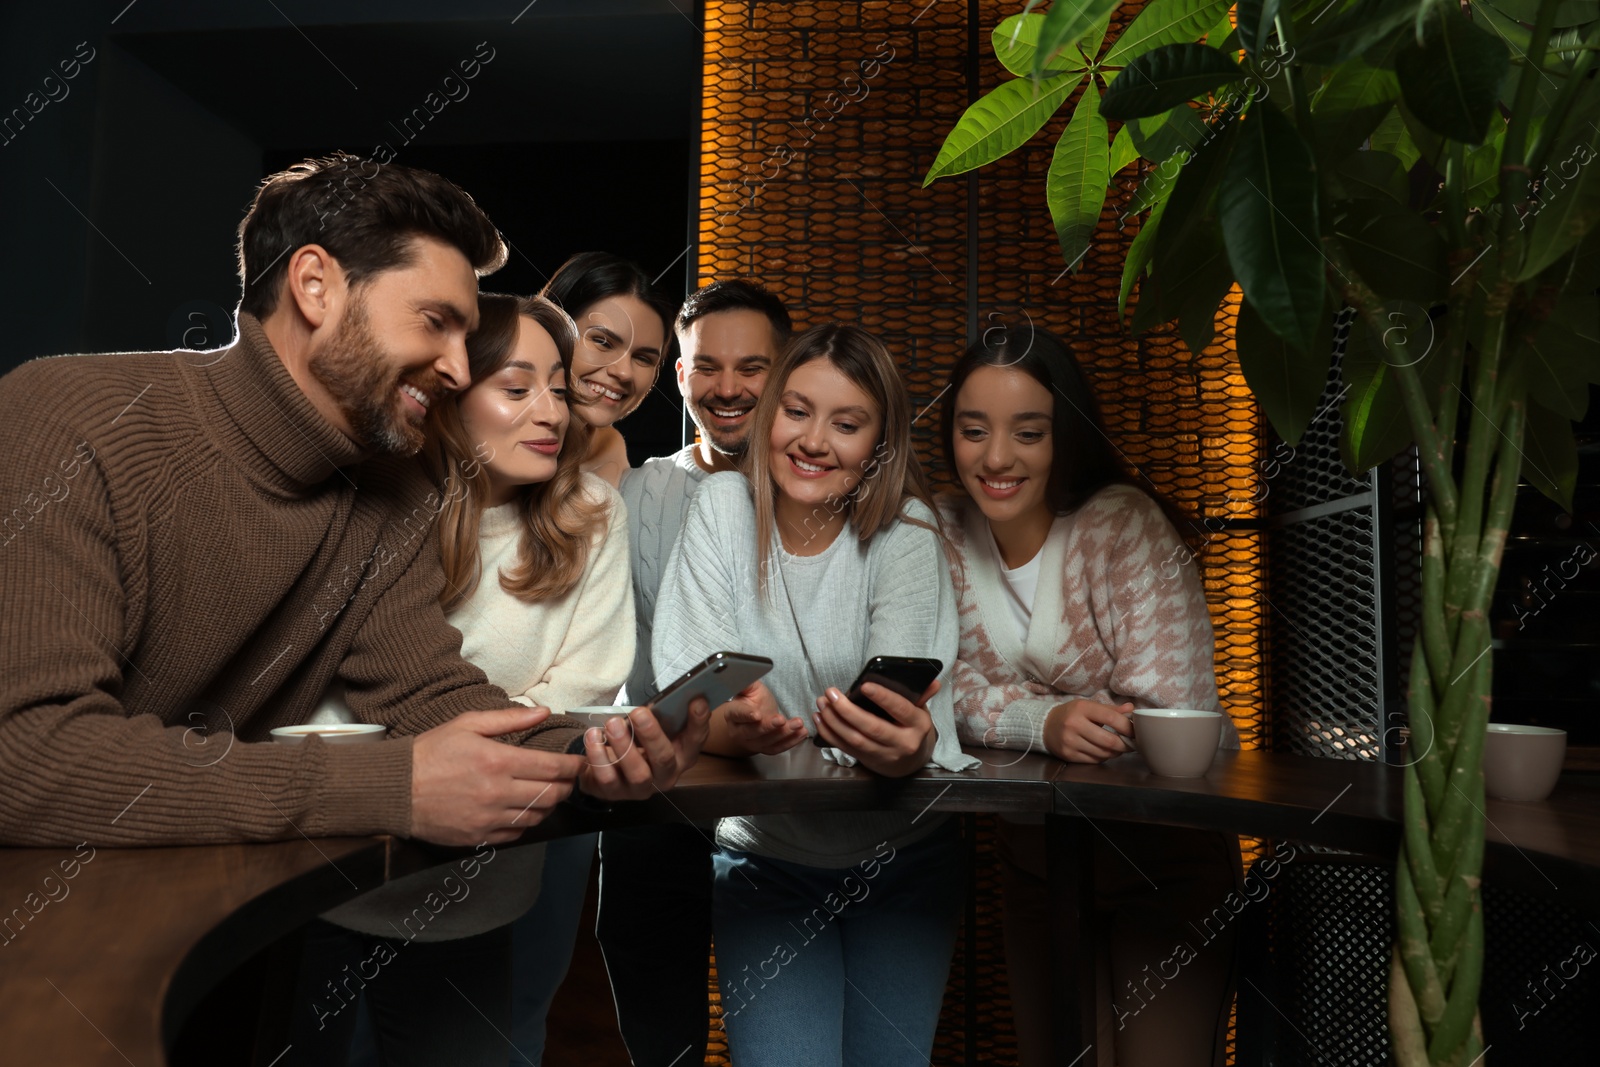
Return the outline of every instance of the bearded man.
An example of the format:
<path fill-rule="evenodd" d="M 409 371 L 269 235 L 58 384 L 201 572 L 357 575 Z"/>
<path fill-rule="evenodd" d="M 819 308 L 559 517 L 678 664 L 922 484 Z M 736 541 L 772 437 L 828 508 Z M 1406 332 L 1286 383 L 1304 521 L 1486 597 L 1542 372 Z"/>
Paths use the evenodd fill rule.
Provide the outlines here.
<path fill-rule="evenodd" d="M 415 460 L 429 410 L 469 384 L 465 339 L 476 323 L 477 276 L 502 266 L 507 250 L 495 227 L 463 190 L 429 172 L 337 154 L 265 178 L 237 234 L 242 293 L 235 343 L 225 349 L 36 359 L 0 379 L 0 508 L 11 508 L 0 542 L 0 841 L 11 844 L 183 844 L 385 833 L 459 846 L 512 841 L 576 789 L 599 801 L 636 799 L 672 785 L 706 734 L 703 711 L 676 740 L 666 739 L 647 710 L 633 713 L 635 738 L 613 753 L 603 738 L 543 709 L 518 708 L 459 655 L 460 635 L 446 622 L 438 599 L 444 582 L 432 526 L 440 496 Z M 335 680 L 358 718 L 387 725 L 392 739 L 371 745 L 271 745 L 270 729 L 303 722 Z"/>

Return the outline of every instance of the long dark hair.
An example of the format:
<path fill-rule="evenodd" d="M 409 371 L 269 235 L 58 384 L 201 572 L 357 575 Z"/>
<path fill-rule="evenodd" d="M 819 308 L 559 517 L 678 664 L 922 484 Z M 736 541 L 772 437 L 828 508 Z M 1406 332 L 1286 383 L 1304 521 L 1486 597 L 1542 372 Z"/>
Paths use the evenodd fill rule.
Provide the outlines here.
<path fill-rule="evenodd" d="M 991 327 L 969 347 L 953 368 L 941 405 L 941 443 L 946 466 L 953 475 L 956 470 L 953 439 L 957 396 L 968 377 L 981 366 L 1012 368 L 1029 375 L 1050 391 L 1054 402 L 1052 423 L 1052 463 L 1045 501 L 1056 515 L 1070 514 L 1100 490 L 1112 485 L 1127 485 L 1154 499 L 1185 543 L 1194 541 L 1195 520 L 1144 478 L 1136 478 L 1107 433 L 1096 396 L 1077 358 L 1065 341 L 1028 321 L 1024 327 Z"/>
<path fill-rule="evenodd" d="M 632 261 L 606 252 L 584 252 L 573 255 L 564 262 L 546 284 L 540 295 L 552 301 L 574 318 L 600 300 L 617 296 L 633 296 L 651 307 L 661 317 L 666 345 L 671 344 L 676 306 L 659 292 L 642 269 Z M 661 363 L 666 363 L 667 354 L 664 350 Z"/>

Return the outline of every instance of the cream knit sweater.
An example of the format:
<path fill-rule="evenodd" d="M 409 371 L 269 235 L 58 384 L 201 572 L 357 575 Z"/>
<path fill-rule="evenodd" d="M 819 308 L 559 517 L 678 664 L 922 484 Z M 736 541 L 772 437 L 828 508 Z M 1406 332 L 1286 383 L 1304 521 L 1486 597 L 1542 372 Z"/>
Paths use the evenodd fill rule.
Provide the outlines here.
<path fill-rule="evenodd" d="M 603 537 L 595 539 L 581 580 L 561 598 L 528 604 L 507 592 L 498 582 L 499 570 L 516 565 L 522 531 L 515 503 L 489 509 L 482 514 L 479 543 L 483 576 L 471 596 L 446 616 L 463 635 L 462 654 L 521 703 L 564 711 L 572 707 L 610 704 L 633 663 L 634 635 L 626 509 L 615 489 L 595 474 L 584 474 L 583 487 L 589 498 L 609 502 L 609 521 Z M 424 907 L 431 896 L 436 904 L 448 894 L 449 866 L 422 871 L 402 878 L 325 914 L 327 920 L 371 935 L 425 941 L 448 940 L 486 932 L 518 918 L 538 897 L 545 848 L 541 843 L 497 852 L 468 896 L 444 906 Z M 336 692 L 330 692 L 313 721 L 349 721 L 351 717 Z M 433 917 L 417 932 L 416 916 Z"/>

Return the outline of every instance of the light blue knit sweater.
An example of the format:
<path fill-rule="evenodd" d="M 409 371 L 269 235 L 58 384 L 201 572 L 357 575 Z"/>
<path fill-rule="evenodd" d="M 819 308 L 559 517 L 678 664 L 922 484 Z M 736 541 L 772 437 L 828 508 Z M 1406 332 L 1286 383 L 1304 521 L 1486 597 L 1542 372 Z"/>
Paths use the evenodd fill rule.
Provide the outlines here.
<path fill-rule="evenodd" d="M 948 678 L 958 647 L 958 620 L 949 572 L 937 534 L 911 523 L 896 520 L 863 545 L 849 523 L 829 547 L 815 557 L 785 554 L 774 534 L 767 596 L 758 593 L 754 509 L 746 479 L 734 473 L 707 476 L 696 495 L 664 576 L 654 616 L 653 657 L 658 681 L 665 682 L 717 650 L 740 651 L 771 657 L 776 665 L 764 680 L 784 712 L 809 720 L 823 686 L 848 687 L 867 660 L 876 655 L 934 657 L 945 663 L 944 688 L 929 704 L 938 738 L 930 766 L 960 772 L 978 764 L 960 751 L 954 725 Z M 899 848 L 928 834 L 944 817 L 903 812 L 824 812 L 721 819 L 716 833 L 719 845 L 816 867 L 845 868 L 869 858 L 882 841 Z M 932 524 L 932 512 L 913 501 L 904 514 Z"/>

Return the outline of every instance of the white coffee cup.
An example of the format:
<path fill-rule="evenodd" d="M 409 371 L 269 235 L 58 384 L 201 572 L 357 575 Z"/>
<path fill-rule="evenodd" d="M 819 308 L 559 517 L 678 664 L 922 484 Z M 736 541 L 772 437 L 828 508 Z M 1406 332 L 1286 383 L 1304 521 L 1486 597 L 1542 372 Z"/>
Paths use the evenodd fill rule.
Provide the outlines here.
<path fill-rule="evenodd" d="M 306 724 L 275 728 L 269 732 L 276 743 L 292 745 L 302 744 L 309 736 L 316 735 L 326 744 L 343 744 L 373 742 L 383 740 L 388 728 L 381 724 L 346 722 L 307 723 Z"/>
<path fill-rule="evenodd" d="M 1199 709 L 1136 709 L 1132 714 L 1135 745 L 1153 774 L 1165 777 L 1203 777 L 1211 766 L 1221 737 L 1222 715 L 1215 711 Z"/>
<path fill-rule="evenodd" d="M 1540 801 L 1549 795 L 1558 780 L 1565 757 L 1566 732 L 1559 729 L 1526 725 L 1489 723 L 1484 741 L 1483 768 L 1486 794 L 1500 799 L 1523 802 Z"/>

